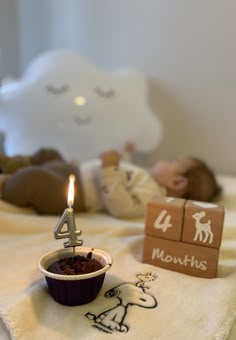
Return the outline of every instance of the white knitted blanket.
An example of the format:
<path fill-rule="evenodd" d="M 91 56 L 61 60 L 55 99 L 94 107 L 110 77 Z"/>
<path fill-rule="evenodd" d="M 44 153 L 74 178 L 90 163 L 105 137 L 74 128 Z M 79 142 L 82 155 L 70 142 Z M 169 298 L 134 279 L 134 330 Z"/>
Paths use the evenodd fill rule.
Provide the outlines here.
<path fill-rule="evenodd" d="M 111 254 L 114 262 L 112 268 L 107 272 L 102 290 L 94 301 L 83 306 L 69 307 L 58 304 L 49 296 L 44 278 L 37 268 L 37 263 L 40 256 L 49 251 L 62 247 L 63 241 L 54 239 L 53 230 L 59 217 L 38 216 L 31 211 L 19 209 L 0 202 L 0 245 L 1 249 L 0 264 L 1 271 L 0 290 L 0 318 L 2 322 L 2 332 L 0 339 L 10 338 L 18 340 L 41 340 L 45 338 L 52 340 L 91 339 L 97 340 L 112 339 L 135 339 L 188 340 L 227 339 L 236 315 L 236 210 L 232 200 L 228 197 L 225 201 L 226 212 L 225 225 L 218 269 L 218 277 L 214 279 L 200 279 L 141 263 L 144 225 L 144 220 L 129 221 L 121 220 L 102 214 L 83 214 L 75 216 L 77 227 L 82 230 L 82 236 L 85 246 L 100 248 Z"/>

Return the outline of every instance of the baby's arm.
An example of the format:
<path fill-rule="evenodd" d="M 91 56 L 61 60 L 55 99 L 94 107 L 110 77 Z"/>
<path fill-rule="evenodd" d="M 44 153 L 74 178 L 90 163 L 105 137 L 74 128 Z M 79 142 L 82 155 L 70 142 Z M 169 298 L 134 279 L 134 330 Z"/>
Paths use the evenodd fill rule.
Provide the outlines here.
<path fill-rule="evenodd" d="M 132 174 L 132 180 L 125 171 L 123 171 L 118 167 L 119 159 L 118 153 L 114 151 L 110 153 L 108 152 L 100 156 L 102 163 L 102 168 L 99 177 L 99 182 L 101 190 L 101 193 L 105 207 L 113 216 L 122 217 L 137 217 L 144 216 L 147 202 L 155 197 L 161 196 L 160 192 L 156 183 L 152 179 L 147 172 L 141 169 Z"/>

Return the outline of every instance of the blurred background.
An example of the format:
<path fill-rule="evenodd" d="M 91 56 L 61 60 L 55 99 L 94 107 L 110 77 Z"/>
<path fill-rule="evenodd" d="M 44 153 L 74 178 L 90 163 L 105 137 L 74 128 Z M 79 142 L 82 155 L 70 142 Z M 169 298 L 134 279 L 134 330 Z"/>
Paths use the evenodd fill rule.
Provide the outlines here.
<path fill-rule="evenodd" d="M 236 7 L 236 0 L 118 0 L 0 0 L 0 78 L 21 76 L 31 60 L 44 51 L 56 48 L 69 48 L 77 51 L 94 63 L 107 70 L 115 70 L 125 66 L 139 69 L 148 77 L 150 84 L 149 101 L 152 109 L 161 119 L 164 129 L 164 137 L 155 157 L 162 158 L 171 158 L 183 153 L 205 159 L 213 169 L 220 173 L 236 175 L 235 141 L 236 118 L 235 111 L 236 85 L 236 23 L 235 19 Z"/>

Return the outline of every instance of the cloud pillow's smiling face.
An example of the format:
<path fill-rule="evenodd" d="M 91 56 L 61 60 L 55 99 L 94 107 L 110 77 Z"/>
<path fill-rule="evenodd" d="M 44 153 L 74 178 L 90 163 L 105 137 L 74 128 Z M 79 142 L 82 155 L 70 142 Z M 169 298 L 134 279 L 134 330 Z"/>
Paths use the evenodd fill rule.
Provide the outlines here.
<path fill-rule="evenodd" d="M 83 59 L 76 53 L 60 50 L 43 54 L 32 63 L 21 80 L 2 87 L 0 94 L 0 129 L 4 130 L 7 136 L 6 145 L 7 154 L 30 153 L 41 147 L 55 147 L 67 158 L 78 158 L 82 160 L 97 156 L 101 152 L 110 148 L 121 148 L 127 142 L 133 142 L 139 151 L 148 152 L 157 147 L 162 137 L 160 121 L 148 107 L 147 100 L 147 83 L 141 74 L 133 70 L 113 73 L 102 71 L 94 65 Z"/>

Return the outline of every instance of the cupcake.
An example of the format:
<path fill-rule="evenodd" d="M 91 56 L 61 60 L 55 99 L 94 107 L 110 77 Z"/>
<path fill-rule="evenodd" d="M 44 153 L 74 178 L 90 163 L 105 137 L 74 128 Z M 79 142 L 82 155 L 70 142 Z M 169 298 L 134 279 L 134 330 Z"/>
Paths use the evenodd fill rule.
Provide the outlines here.
<path fill-rule="evenodd" d="M 43 255 L 39 260 L 38 264 L 38 268 L 45 276 L 49 292 L 49 293 L 58 303 L 69 306 L 75 306 L 89 303 L 95 299 L 102 287 L 106 272 L 112 266 L 112 259 L 109 254 L 99 249 L 84 247 L 75 247 L 75 254 L 68 248 L 56 250 Z"/>

